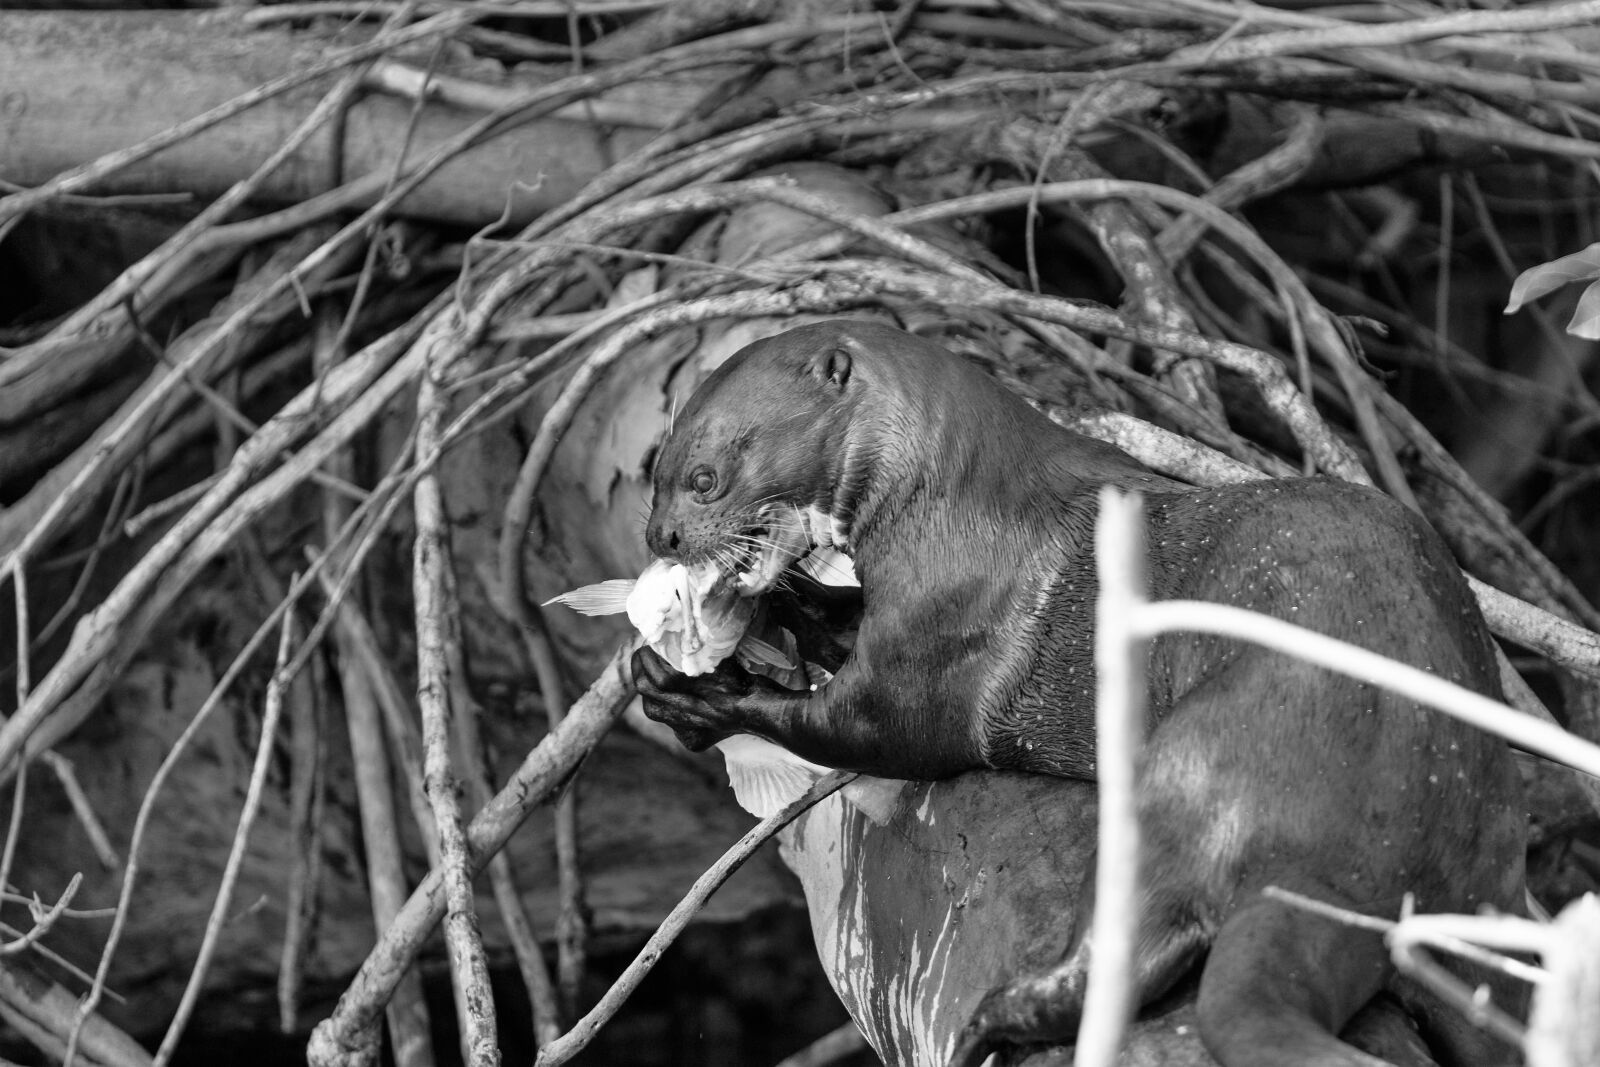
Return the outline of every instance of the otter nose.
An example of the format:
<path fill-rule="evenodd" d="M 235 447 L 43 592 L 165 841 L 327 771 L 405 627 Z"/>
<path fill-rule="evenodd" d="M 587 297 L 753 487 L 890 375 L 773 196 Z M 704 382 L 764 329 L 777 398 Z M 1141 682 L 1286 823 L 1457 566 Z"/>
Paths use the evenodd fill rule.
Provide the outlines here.
<path fill-rule="evenodd" d="M 671 522 L 661 509 L 655 509 L 647 523 L 646 542 L 652 553 L 659 557 L 675 556 L 680 549 L 682 542 L 681 532 L 676 524 Z"/>

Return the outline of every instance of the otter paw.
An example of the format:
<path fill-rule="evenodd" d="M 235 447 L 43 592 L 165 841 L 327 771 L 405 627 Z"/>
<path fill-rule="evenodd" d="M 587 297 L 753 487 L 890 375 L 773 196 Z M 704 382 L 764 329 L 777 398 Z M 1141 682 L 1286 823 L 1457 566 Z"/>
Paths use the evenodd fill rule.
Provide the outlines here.
<path fill-rule="evenodd" d="M 692 677 L 681 674 L 665 659 L 647 646 L 634 652 L 632 669 L 635 685 L 643 700 L 643 709 L 648 717 L 672 728 L 682 744 L 692 751 L 700 751 L 739 730 L 739 700 L 750 691 L 749 675 L 741 669 L 720 669 L 715 673 Z"/>
<path fill-rule="evenodd" d="M 983 1032 L 976 1019 L 967 1024 L 958 1036 L 955 1048 L 947 1062 L 947 1067 L 981 1067 L 992 1053 L 994 1047 L 987 1034 Z"/>
<path fill-rule="evenodd" d="M 950 1067 L 979 1067 L 990 1054 L 1019 1046 L 1063 1043 L 1074 1039 L 1081 1014 L 1081 997 L 1074 994 L 1074 989 L 1082 987 L 1074 980 L 1074 972 L 1063 968 L 1035 976 L 1019 978 L 992 990 L 985 996 L 960 1034 L 949 1062 Z"/>

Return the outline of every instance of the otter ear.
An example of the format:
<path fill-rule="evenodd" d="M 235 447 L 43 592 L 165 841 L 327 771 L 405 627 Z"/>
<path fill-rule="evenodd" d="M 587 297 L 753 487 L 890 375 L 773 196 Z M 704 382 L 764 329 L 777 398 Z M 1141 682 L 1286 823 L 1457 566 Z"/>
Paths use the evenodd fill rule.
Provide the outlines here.
<path fill-rule="evenodd" d="M 819 354 L 813 359 L 811 369 L 812 375 L 819 381 L 828 381 L 837 389 L 842 389 L 849 379 L 852 369 L 852 355 L 844 346 L 835 346 Z"/>

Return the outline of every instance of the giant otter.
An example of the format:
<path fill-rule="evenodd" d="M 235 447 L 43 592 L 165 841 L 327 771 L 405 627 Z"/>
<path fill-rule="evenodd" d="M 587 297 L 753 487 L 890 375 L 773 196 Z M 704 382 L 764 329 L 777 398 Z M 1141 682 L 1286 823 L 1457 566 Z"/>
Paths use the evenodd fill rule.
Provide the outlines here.
<path fill-rule="evenodd" d="M 1276 480 L 1202 491 L 1156 475 L 1119 450 L 1055 426 L 971 364 L 910 334 L 869 322 L 837 321 L 803 327 L 747 346 L 709 377 L 681 413 L 658 458 L 646 541 L 654 553 L 693 562 L 713 558 L 751 594 L 774 587 L 789 564 L 819 543 L 851 556 L 865 605 L 853 648 L 829 684 L 795 693 L 731 665 L 699 678 L 682 677 L 647 649 L 633 663 L 647 711 L 697 748 L 737 731 L 762 735 L 817 763 L 889 777 L 935 779 L 982 767 L 1094 777 L 1092 625 L 1096 585 L 1091 546 L 1098 488 L 1107 483 L 1145 495 L 1151 597 L 1217 601 L 1259 611 L 1361 645 L 1499 698 L 1491 641 L 1466 584 L 1438 536 L 1419 518 L 1377 491 L 1322 479 Z M 1148 666 L 1153 726 L 1138 779 L 1144 848 L 1137 990 L 1148 1003 L 1205 956 L 1199 1004 L 1202 1039 L 1221 1064 L 1378 1064 L 1333 1036 L 1372 995 L 1390 985 L 1410 1004 L 1447 1060 L 1494 1063 L 1514 1054 L 1395 978 L 1382 941 L 1264 897 L 1262 888 L 1278 884 L 1355 911 L 1394 917 L 1406 892 L 1423 911 L 1521 910 L 1524 827 L 1519 781 L 1504 743 L 1392 694 L 1261 648 L 1218 637 L 1172 634 L 1153 642 Z M 960 1055 L 969 1064 L 1004 1044 L 1071 1039 L 1079 1017 L 1088 950 L 1081 937 L 1063 965 L 996 990 L 974 1016 Z"/>

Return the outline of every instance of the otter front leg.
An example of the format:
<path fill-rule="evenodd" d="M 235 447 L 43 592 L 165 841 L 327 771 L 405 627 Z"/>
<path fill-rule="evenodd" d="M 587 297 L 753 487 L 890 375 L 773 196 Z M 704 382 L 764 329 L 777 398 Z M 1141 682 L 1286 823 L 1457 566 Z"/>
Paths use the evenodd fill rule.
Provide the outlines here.
<path fill-rule="evenodd" d="M 633 674 L 648 716 L 673 728 L 684 745 L 696 751 L 737 732 L 761 736 L 814 763 L 891 778 L 928 779 L 947 777 L 980 765 L 963 747 L 946 739 L 962 736 L 929 708 L 902 709 L 875 699 L 862 690 L 849 663 L 823 688 L 809 692 L 790 690 L 725 660 L 713 674 L 685 677 L 653 651 L 644 647 L 633 655 Z"/>
<path fill-rule="evenodd" d="M 857 769 L 873 746 L 856 724 L 835 723 L 823 693 L 791 690 L 726 660 L 713 673 L 691 677 L 680 673 L 666 660 L 647 647 L 634 652 L 633 675 L 647 716 L 672 728 L 685 746 L 697 752 L 735 733 L 752 734 L 770 740 L 816 763 L 846 769 Z"/>
<path fill-rule="evenodd" d="M 682 744 L 692 751 L 700 751 L 734 733 L 752 733 L 783 743 L 771 733 L 774 724 L 792 716 L 794 703 L 804 704 L 808 695 L 792 691 L 748 672 L 727 660 L 714 673 L 691 677 L 678 672 L 670 663 L 647 646 L 635 651 L 632 662 L 633 677 L 648 717 L 672 728 Z"/>

